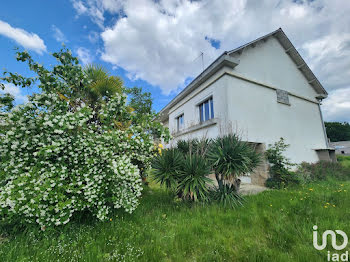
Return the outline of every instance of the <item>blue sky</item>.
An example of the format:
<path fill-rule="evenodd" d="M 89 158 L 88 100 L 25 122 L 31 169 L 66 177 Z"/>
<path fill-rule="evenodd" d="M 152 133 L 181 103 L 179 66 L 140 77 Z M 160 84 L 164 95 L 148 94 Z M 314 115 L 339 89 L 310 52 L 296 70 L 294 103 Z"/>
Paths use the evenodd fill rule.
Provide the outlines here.
<path fill-rule="evenodd" d="M 114 75 L 120 76 L 127 87 L 140 86 L 152 93 L 154 100 L 154 108 L 157 112 L 164 106 L 202 70 L 201 52 L 203 52 L 204 67 L 208 65 L 223 51 L 232 49 L 265 34 L 282 27 L 329 93 L 329 97 L 324 103 L 322 107 L 325 120 L 350 121 L 350 17 L 350 1 L 338 0 L 295 1 L 291 0 L 208 0 L 196 1 L 162 0 L 157 1 L 145 0 L 67 0 L 53 1 L 37 0 L 25 1 L 13 0 L 1 3 L 0 14 L 0 68 L 24 74 L 29 74 L 25 66 L 18 63 L 14 58 L 14 46 L 26 49 L 32 53 L 35 59 L 46 65 L 56 63 L 49 54 L 60 49 L 63 42 L 81 59 L 82 63 L 97 63 L 103 65 Z M 23 102 L 26 95 L 36 91 L 35 86 L 31 91 L 7 85 L 6 90 L 16 96 L 18 102 Z"/>
<path fill-rule="evenodd" d="M 126 76 L 127 74 L 123 68 L 115 68 L 115 66 L 100 59 L 98 54 L 93 51 L 102 48 L 102 40 L 98 37 L 101 30 L 88 16 L 77 17 L 71 1 L 67 0 L 53 1 L 35 0 L 29 1 L 9 1 L 0 8 L 0 20 L 7 23 L 15 28 L 20 28 L 30 33 L 36 34 L 45 42 L 46 50 L 41 54 L 32 49 L 23 47 L 22 45 L 10 38 L 0 34 L 0 70 L 5 68 L 9 71 L 16 72 L 29 76 L 30 74 L 25 65 L 20 63 L 15 60 L 15 47 L 28 50 L 33 55 L 34 59 L 47 66 L 56 62 L 49 54 L 57 51 L 62 47 L 62 42 L 78 56 L 79 47 L 90 51 L 91 62 L 101 64 L 113 74 L 120 76 L 123 80 L 125 85 L 129 87 L 136 86 L 141 86 L 145 90 L 151 92 L 154 100 L 154 109 L 158 111 L 170 101 L 175 94 L 169 95 L 163 95 L 159 87 L 153 86 L 140 79 L 133 81 Z M 21 95 L 27 95 L 38 91 L 35 87 L 31 89 L 20 89 Z M 115 18 L 111 17 L 108 19 L 111 23 Z M 20 96 L 19 103 L 25 99 Z M 89 39 L 89 35 L 98 39 Z M 57 33 L 57 30 L 63 34 Z"/>

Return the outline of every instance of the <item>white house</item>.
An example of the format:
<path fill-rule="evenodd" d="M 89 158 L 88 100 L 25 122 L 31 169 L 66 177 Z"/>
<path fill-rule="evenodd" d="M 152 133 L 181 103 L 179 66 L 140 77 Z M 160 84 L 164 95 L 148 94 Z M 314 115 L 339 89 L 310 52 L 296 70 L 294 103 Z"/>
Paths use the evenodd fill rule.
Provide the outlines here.
<path fill-rule="evenodd" d="M 167 105 L 160 112 L 160 118 L 164 125 L 168 126 L 173 136 L 170 146 L 180 139 L 199 138 L 203 137 L 214 138 L 230 129 L 240 134 L 244 140 L 256 144 L 258 150 L 263 151 L 271 144 L 283 137 L 290 146 L 286 152 L 286 156 L 294 163 L 309 162 L 334 159 L 334 150 L 329 148 L 327 138 L 320 108 L 320 102 L 328 96 L 326 91 L 285 34 L 281 28 L 273 32 L 233 50 L 224 52 Z M 263 184 L 267 177 L 267 166 L 263 165 L 252 177 L 252 184 Z"/>

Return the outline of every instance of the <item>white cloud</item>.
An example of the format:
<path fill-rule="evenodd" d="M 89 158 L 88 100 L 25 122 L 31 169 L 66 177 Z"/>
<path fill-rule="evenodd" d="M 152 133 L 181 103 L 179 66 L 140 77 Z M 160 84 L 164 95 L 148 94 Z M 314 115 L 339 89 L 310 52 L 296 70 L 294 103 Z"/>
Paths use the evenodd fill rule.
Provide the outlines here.
<path fill-rule="evenodd" d="M 34 51 L 40 54 L 41 54 L 46 51 L 46 47 L 43 40 L 36 34 L 32 33 L 30 33 L 20 28 L 17 28 L 13 27 L 9 24 L 1 20 L 0 21 L 0 35 L 6 36 L 7 37 L 13 40 L 24 47 Z"/>
<path fill-rule="evenodd" d="M 168 93 L 183 86 L 186 78 L 196 76 L 202 69 L 201 61 L 197 57 L 203 50 L 206 64 L 210 62 L 222 52 L 211 46 L 210 42 L 206 40 L 206 36 L 210 38 L 219 39 L 215 35 L 216 30 L 211 21 L 221 20 L 230 22 L 236 19 L 225 19 L 225 13 L 216 12 L 211 2 L 206 3 L 208 7 L 199 2 L 184 1 L 179 4 L 174 1 L 162 1 L 158 3 L 145 0 L 141 1 L 128 1 L 124 3 L 123 10 L 126 16 L 118 20 L 112 28 L 107 28 L 101 35 L 105 48 L 102 59 L 127 70 L 133 79 L 143 79 L 152 84 L 160 86 L 164 93 Z M 232 10 L 230 15 L 238 15 L 244 6 L 244 1 L 238 1 L 234 3 L 226 0 L 227 10 Z M 221 29 L 230 24 L 221 23 Z"/>
<path fill-rule="evenodd" d="M 329 97 L 323 102 L 322 109 L 324 116 L 325 121 L 346 121 L 350 122 L 350 88 L 346 88 L 344 89 L 340 89 L 330 92 Z"/>
<path fill-rule="evenodd" d="M 87 13 L 88 10 L 87 6 L 86 8 L 82 1 L 72 0 L 72 2 L 73 6 L 77 13 L 77 15 L 81 15 Z"/>
<path fill-rule="evenodd" d="M 9 83 L 3 83 L 5 87 L 5 89 L 4 90 L 0 89 L 0 93 L 3 94 L 8 93 L 14 96 L 15 100 L 16 103 L 19 104 L 26 103 L 28 100 L 27 96 L 23 95 L 21 91 L 20 87 L 13 85 L 15 84 Z"/>
<path fill-rule="evenodd" d="M 96 24 L 102 29 L 104 28 L 104 20 L 105 22 L 104 13 L 107 11 L 113 14 L 118 13 L 121 9 L 123 5 L 124 0 L 88 0 L 84 1 L 78 0 L 71 0 L 73 7 L 76 11 L 77 12 L 77 16 L 86 15 L 90 16 L 91 20 Z"/>
<path fill-rule="evenodd" d="M 333 89 L 342 88 L 345 86 L 349 86 L 350 72 L 350 32 L 344 32 L 342 33 L 337 33 L 325 36 L 306 42 L 302 47 L 306 52 L 311 67 L 320 77 L 323 84 L 326 88 L 331 90 Z"/>
<path fill-rule="evenodd" d="M 60 43 L 64 42 L 68 42 L 68 40 L 66 38 L 64 34 L 57 26 L 53 25 L 52 24 L 51 28 L 53 32 L 53 36 L 57 42 L 61 42 Z"/>
<path fill-rule="evenodd" d="M 81 16 L 82 15 L 86 15 L 90 16 L 92 21 L 98 25 L 99 27 L 103 29 L 104 18 L 103 13 L 98 7 L 99 6 L 91 4 L 91 7 L 89 7 L 89 2 L 96 2 L 94 1 L 87 1 L 87 3 L 82 2 L 84 1 L 76 0 L 71 0 L 73 6 L 77 13 L 77 17 Z"/>
<path fill-rule="evenodd" d="M 91 56 L 90 50 L 84 47 L 79 47 L 76 51 L 77 54 L 79 59 L 84 65 L 93 63 L 94 58 L 92 54 Z"/>
<path fill-rule="evenodd" d="M 99 34 L 97 32 L 93 31 L 92 31 L 88 34 L 88 38 L 90 42 L 94 44 L 95 43 L 97 42 L 99 38 Z"/>
<path fill-rule="evenodd" d="M 201 69 L 200 63 L 191 63 L 203 50 L 206 66 L 221 53 L 226 50 L 230 50 L 244 43 L 276 29 L 282 27 L 309 63 L 313 65 L 316 73 L 327 89 L 331 90 L 339 87 L 338 82 L 344 77 L 339 77 L 338 81 L 324 81 L 336 72 L 331 66 L 335 62 L 339 69 L 339 62 L 333 53 L 325 58 L 328 63 L 327 76 L 325 72 L 324 61 L 317 63 L 317 59 L 313 56 L 315 48 L 311 47 L 313 42 L 328 36 L 331 40 L 339 38 L 340 43 L 336 55 L 343 56 L 342 67 L 346 67 L 350 58 L 350 54 L 344 52 L 340 47 L 350 48 L 344 44 L 347 40 L 347 34 L 343 33 L 343 29 L 336 27 L 338 23 L 350 24 L 346 10 L 350 11 L 350 4 L 336 0 L 331 2 L 323 0 L 311 2 L 307 1 L 298 3 L 286 0 L 252 1 L 241 0 L 237 1 L 223 0 L 186 1 L 166 0 L 157 1 L 141 0 L 126 0 L 120 8 L 125 16 L 117 20 L 113 27 L 105 29 L 101 35 L 104 45 L 102 59 L 127 70 L 130 76 L 143 79 L 154 85 L 159 85 L 165 94 L 182 87 L 187 77 L 195 77 Z M 220 49 L 216 50 L 205 38 L 207 37 L 220 41 Z"/>
<path fill-rule="evenodd" d="M 111 13 L 118 13 L 120 11 L 124 4 L 125 0 L 95 0 L 95 2 L 99 2 L 104 10 L 107 11 L 109 11 Z"/>
<path fill-rule="evenodd" d="M 78 5 L 84 5 L 76 9 L 78 14 L 89 15 L 102 29 L 101 37 L 104 44 L 102 59 L 128 71 L 128 76 L 133 79 L 142 79 L 153 85 L 159 86 L 165 94 L 176 91 L 183 87 L 187 77 L 195 77 L 202 69 L 201 63 L 198 59 L 192 62 L 203 51 L 206 66 L 225 50 L 229 50 L 265 34 L 282 27 L 288 36 L 324 86 L 332 95 L 334 90 L 350 88 L 350 11 L 350 1 L 336 0 L 320 0 L 316 1 L 302 0 L 295 1 L 289 0 L 263 0 L 259 1 L 251 0 L 207 0 L 197 1 L 163 0 L 156 1 L 150 0 L 88 0 L 83 3 L 77 0 L 71 0 Z M 104 28 L 106 11 L 116 19 L 112 26 Z M 220 40 L 220 48 L 215 50 L 205 38 Z"/>

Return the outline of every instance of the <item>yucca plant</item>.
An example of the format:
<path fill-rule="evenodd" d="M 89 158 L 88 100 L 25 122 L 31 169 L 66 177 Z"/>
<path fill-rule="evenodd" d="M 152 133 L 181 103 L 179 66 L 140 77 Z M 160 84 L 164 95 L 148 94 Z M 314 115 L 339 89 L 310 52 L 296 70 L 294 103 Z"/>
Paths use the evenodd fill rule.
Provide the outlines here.
<path fill-rule="evenodd" d="M 206 156 L 207 153 L 211 142 L 211 140 L 206 138 L 202 138 L 200 139 L 180 140 L 177 143 L 177 148 L 184 154 L 189 154 L 187 153 L 200 155 L 202 156 Z"/>
<path fill-rule="evenodd" d="M 224 185 L 216 190 L 211 191 L 211 199 L 218 202 L 219 203 L 225 207 L 235 208 L 241 206 L 243 206 L 244 202 L 245 201 L 243 197 L 238 194 L 234 185 L 230 184 L 224 184 Z"/>
<path fill-rule="evenodd" d="M 211 172 L 210 166 L 204 157 L 200 155 L 192 154 L 187 154 L 184 159 L 183 166 L 181 170 L 181 174 L 179 178 L 179 182 L 177 190 L 179 194 L 181 194 L 183 198 L 193 201 L 197 201 L 199 200 L 204 201 L 208 201 L 209 186 L 213 181 L 207 177 Z"/>
<path fill-rule="evenodd" d="M 238 177 L 251 172 L 261 162 L 261 157 L 249 143 L 242 141 L 238 135 L 234 134 L 229 134 L 224 136 L 216 138 L 212 143 L 208 155 L 208 159 L 215 173 L 216 178 L 220 189 L 224 186 L 225 180 L 236 179 Z M 238 181 L 235 181 L 237 185 L 239 185 Z M 238 191 L 239 187 L 235 189 Z"/>
<path fill-rule="evenodd" d="M 181 140 L 177 141 L 177 143 L 176 147 L 184 154 L 192 153 L 197 151 L 198 139 L 191 139 L 189 140 Z"/>
<path fill-rule="evenodd" d="M 176 190 L 183 165 L 184 159 L 182 154 L 179 150 L 175 149 L 164 149 L 161 154 L 155 157 L 152 163 L 152 176 L 156 182 L 160 183 L 161 185 L 165 185 L 167 189 Z"/>

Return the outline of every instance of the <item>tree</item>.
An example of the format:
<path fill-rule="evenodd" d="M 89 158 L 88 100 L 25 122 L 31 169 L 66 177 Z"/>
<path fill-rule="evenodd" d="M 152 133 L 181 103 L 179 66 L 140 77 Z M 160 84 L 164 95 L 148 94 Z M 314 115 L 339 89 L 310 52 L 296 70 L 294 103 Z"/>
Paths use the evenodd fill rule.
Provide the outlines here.
<path fill-rule="evenodd" d="M 328 137 L 332 142 L 343 141 L 350 141 L 350 124 L 347 122 L 325 122 L 326 132 Z"/>
<path fill-rule="evenodd" d="M 133 88 L 128 88 L 127 87 L 126 92 L 129 96 L 130 100 L 129 102 L 129 106 L 133 108 L 138 115 L 149 114 L 155 113 L 152 110 L 152 100 L 151 93 L 147 92 L 143 92 L 142 87 L 131 87 Z"/>
<path fill-rule="evenodd" d="M 85 96 L 84 100 L 92 107 L 93 107 L 99 104 L 104 100 L 108 100 L 108 99 L 116 94 L 116 93 L 121 94 L 123 91 L 123 84 L 122 80 L 118 77 L 114 76 L 110 76 L 106 69 L 100 66 L 96 65 L 89 65 L 84 68 L 84 72 L 89 80 L 90 82 L 87 87 Z"/>
<path fill-rule="evenodd" d="M 121 208 L 130 213 L 137 207 L 142 188 L 140 176 L 141 168 L 149 168 L 151 160 L 158 151 L 155 135 L 168 142 L 170 132 L 150 116 L 135 120 L 136 116 L 126 104 L 127 100 L 120 78 L 110 76 L 99 67 L 82 68 L 77 58 L 65 48 L 53 55 L 59 63 L 51 68 L 46 68 L 33 60 L 28 52 L 17 52 L 17 60 L 27 64 L 36 77 L 28 78 L 16 73 L 6 72 L 0 80 L 25 88 L 36 84 L 41 92 L 30 96 L 28 103 L 11 108 L 11 98 L 6 98 L 4 105 L 8 107 L 0 114 L 0 214 L 3 223 L 21 224 L 32 223 L 40 225 L 43 230 L 49 226 L 58 226 L 68 223 L 76 213 L 87 212 L 101 220 L 107 220 L 112 210 Z M 155 130 L 152 134 L 149 130 Z"/>
<path fill-rule="evenodd" d="M 14 100 L 14 97 L 11 95 L 7 93 L 3 94 L 0 94 L 0 115 L 2 111 L 3 112 L 7 112 L 11 110 L 14 106 L 13 104 Z"/>

